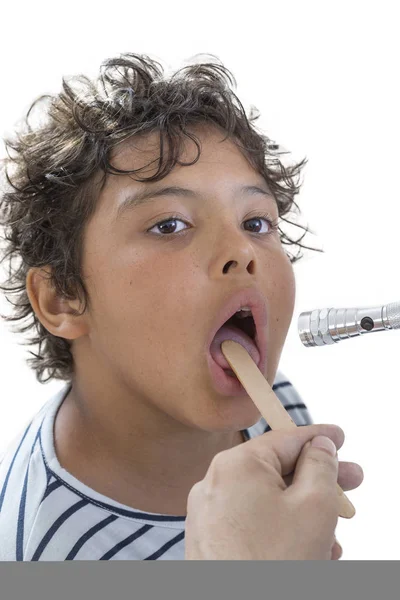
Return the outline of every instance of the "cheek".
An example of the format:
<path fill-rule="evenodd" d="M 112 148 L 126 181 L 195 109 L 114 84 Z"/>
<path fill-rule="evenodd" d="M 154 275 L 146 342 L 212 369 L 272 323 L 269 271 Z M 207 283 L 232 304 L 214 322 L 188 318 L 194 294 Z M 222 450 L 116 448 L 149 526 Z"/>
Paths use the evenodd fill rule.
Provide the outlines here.
<path fill-rule="evenodd" d="M 292 318 L 295 304 L 296 286 L 295 278 L 293 268 L 288 258 L 287 261 L 283 261 L 274 279 L 274 285 L 270 295 L 271 326 L 277 333 L 279 338 L 281 333 L 286 337 L 287 331 L 290 325 Z"/>
<path fill-rule="evenodd" d="M 116 249 L 107 255 L 103 254 L 97 259 L 96 269 L 92 268 L 94 288 L 99 304 L 104 306 L 108 311 L 111 307 L 115 310 L 130 313 L 133 308 L 140 312 L 142 308 L 156 304 L 158 299 L 163 295 L 166 282 L 170 281 L 171 270 L 165 260 L 154 257 L 149 257 L 145 252 L 141 252 L 136 249 L 127 249 L 123 251 Z"/>
<path fill-rule="evenodd" d="M 188 270 L 186 265 L 174 263 L 166 256 L 148 257 L 137 252 L 129 253 L 124 256 L 115 257 L 98 264 L 95 274 L 92 278 L 92 286 L 95 294 L 96 326 L 100 330 L 119 338 L 121 345 L 130 346 L 130 340 L 140 340 L 142 353 L 153 352 L 166 338 L 171 344 L 171 340 L 177 339 L 183 334 L 174 319 L 166 319 L 165 315 L 176 315 L 179 308 L 181 315 L 185 306 L 193 304 L 192 299 L 188 298 L 190 290 L 186 284 Z"/>

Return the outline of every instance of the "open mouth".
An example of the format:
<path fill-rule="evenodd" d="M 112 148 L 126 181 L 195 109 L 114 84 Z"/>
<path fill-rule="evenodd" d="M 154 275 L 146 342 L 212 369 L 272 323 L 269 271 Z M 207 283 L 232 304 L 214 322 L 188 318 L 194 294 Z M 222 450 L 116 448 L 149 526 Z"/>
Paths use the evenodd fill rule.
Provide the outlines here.
<path fill-rule="evenodd" d="M 248 316 L 241 317 L 237 312 L 224 324 L 231 325 L 238 328 L 254 341 L 255 341 L 256 329 L 255 323 L 252 314 Z"/>
<path fill-rule="evenodd" d="M 243 317 L 239 316 L 237 312 L 224 324 L 226 325 L 234 327 L 242 332 L 255 342 L 256 328 L 253 316 L 251 315 Z M 225 373 L 232 378 L 236 378 L 236 374 L 230 369 L 224 369 Z"/>
<path fill-rule="evenodd" d="M 258 345 L 257 335 L 255 321 L 250 310 L 240 310 L 227 319 L 216 333 L 210 347 L 210 353 L 215 362 L 231 377 L 236 377 L 225 357 L 221 348 L 221 344 L 227 340 L 231 340 L 241 344 L 255 362 L 259 367 L 261 355 Z"/>
<path fill-rule="evenodd" d="M 216 333 L 210 347 L 211 362 L 210 366 L 211 372 L 215 387 L 220 393 L 226 396 L 233 396 L 238 397 L 247 396 L 247 393 L 226 358 L 222 351 L 221 344 L 227 340 L 232 340 L 240 344 L 248 353 L 258 367 L 262 369 L 263 353 L 257 348 L 259 347 L 255 321 L 252 315 L 243 317 L 235 314 L 226 321 Z"/>
<path fill-rule="evenodd" d="M 256 288 L 245 288 L 235 293 L 222 307 L 217 313 L 207 341 L 206 350 L 208 357 L 208 363 L 215 389 L 224 396 L 241 395 L 246 392 L 224 355 L 221 346 L 224 341 L 230 340 L 240 344 L 247 352 L 259 369 L 264 373 L 266 368 L 267 355 L 266 348 L 266 333 L 268 316 L 265 298 Z"/>

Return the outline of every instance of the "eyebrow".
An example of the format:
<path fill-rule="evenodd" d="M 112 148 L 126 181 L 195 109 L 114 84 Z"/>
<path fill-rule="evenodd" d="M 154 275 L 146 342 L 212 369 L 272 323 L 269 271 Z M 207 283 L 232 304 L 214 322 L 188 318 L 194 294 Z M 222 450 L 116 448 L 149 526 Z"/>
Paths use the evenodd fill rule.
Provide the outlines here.
<path fill-rule="evenodd" d="M 147 204 L 160 197 L 176 196 L 183 197 L 187 197 L 195 199 L 199 199 L 200 195 L 193 190 L 177 186 L 169 186 L 167 187 L 163 187 L 157 190 L 150 190 L 150 189 L 135 193 L 130 195 L 122 201 L 117 210 L 115 221 L 119 219 L 121 215 L 142 205 Z M 237 195 L 241 195 L 245 194 L 254 195 L 260 194 L 271 199 L 276 203 L 276 201 L 273 195 L 260 187 L 253 185 L 245 185 L 237 188 L 235 191 Z"/>

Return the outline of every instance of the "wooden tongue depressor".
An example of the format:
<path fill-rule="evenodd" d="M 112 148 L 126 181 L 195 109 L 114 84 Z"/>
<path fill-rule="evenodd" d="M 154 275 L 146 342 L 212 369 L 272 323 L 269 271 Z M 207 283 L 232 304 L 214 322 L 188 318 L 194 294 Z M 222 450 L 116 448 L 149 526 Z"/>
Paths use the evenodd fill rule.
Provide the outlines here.
<path fill-rule="evenodd" d="M 226 340 L 221 345 L 221 349 L 226 359 L 239 380 L 258 409 L 272 430 L 279 430 L 290 429 L 297 426 L 293 421 L 273 391 L 267 380 L 244 348 L 238 343 L 231 340 Z M 352 518 L 355 513 L 355 509 L 351 502 L 345 495 L 341 488 L 337 483 L 337 487 L 339 498 L 339 516 L 346 518 Z"/>

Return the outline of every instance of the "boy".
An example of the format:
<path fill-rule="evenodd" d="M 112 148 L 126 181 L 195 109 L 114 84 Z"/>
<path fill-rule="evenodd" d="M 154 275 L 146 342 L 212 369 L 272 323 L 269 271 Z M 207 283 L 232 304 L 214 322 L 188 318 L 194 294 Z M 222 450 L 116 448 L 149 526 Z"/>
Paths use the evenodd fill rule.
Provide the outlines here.
<path fill-rule="evenodd" d="M 270 429 L 223 359 L 220 347 L 222 339 L 237 339 L 246 347 L 298 426 L 312 422 L 295 389 L 277 368 L 293 312 L 295 295 L 294 258 L 285 252 L 284 244 L 297 244 L 279 229 L 277 222 L 295 206 L 296 180 L 303 163 L 285 168 L 269 145 L 269 139 L 257 132 L 230 87 L 231 73 L 218 63 L 189 66 L 165 80 L 160 65 L 145 56 L 128 54 L 105 62 L 98 83 L 81 78 L 78 85 L 64 81 L 62 93 L 47 100 L 46 121 L 6 143 L 13 157 L 5 162 L 9 185 L 0 202 L 6 245 L 3 261 L 15 257 L 21 262 L 1 289 L 14 296 L 14 321 L 28 316 L 39 350 L 29 362 L 41 382 L 54 378 L 66 381 L 66 387 L 46 403 L 28 427 L 8 449 L 0 466 L 0 560 L 129 560 L 183 559 L 186 500 L 193 485 L 204 477 L 214 456 Z"/>

